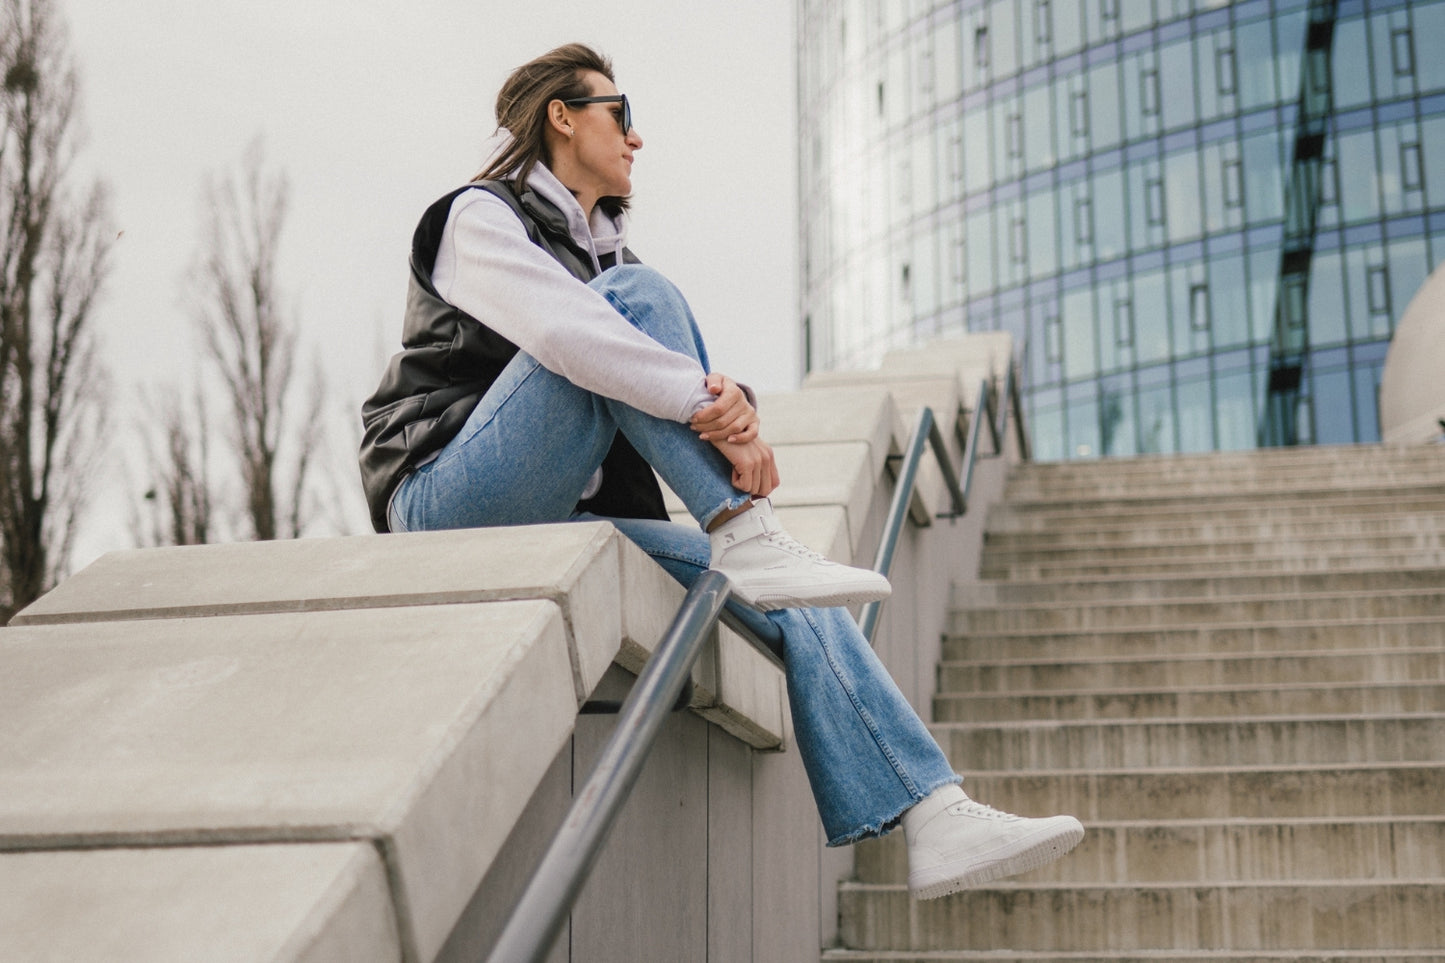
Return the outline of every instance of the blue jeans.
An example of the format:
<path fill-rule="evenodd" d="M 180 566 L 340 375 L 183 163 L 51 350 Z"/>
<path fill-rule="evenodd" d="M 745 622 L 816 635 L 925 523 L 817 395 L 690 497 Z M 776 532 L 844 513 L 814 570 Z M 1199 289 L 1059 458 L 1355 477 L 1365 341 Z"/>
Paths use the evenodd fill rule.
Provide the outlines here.
<path fill-rule="evenodd" d="M 583 390 L 519 352 L 488 391 L 457 436 L 431 461 L 408 476 L 394 495 L 389 515 L 393 532 L 539 523 L 596 518 L 575 512 L 580 495 L 620 430 L 682 500 L 700 527 L 655 520 L 608 519 L 682 583 L 689 586 L 710 563 L 710 544 L 703 527 L 722 510 L 743 505 L 748 497 L 732 488 L 729 462 L 685 424 L 661 419 Z M 888 831 L 908 808 L 939 786 L 960 781 L 938 746 L 877 658 L 846 609 L 789 609 L 766 614 L 729 602 L 745 623 L 771 620 L 783 631 L 787 682 L 796 741 L 830 845 L 841 845 Z M 610 269 L 590 283 L 631 323 L 671 349 L 689 355 L 708 370 L 706 349 L 686 301 L 673 285 L 653 269 L 632 265 Z"/>

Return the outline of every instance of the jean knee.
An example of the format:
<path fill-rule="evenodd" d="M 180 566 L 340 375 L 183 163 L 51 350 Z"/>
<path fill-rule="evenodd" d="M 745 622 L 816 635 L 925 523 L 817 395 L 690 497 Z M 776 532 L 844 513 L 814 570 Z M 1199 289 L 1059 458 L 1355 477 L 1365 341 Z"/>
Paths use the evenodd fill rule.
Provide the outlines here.
<path fill-rule="evenodd" d="M 606 270 L 589 282 L 589 286 L 604 296 L 614 308 L 636 327 L 675 350 L 693 353 L 697 350 L 698 333 L 691 310 L 679 289 L 662 273 L 648 266 L 637 264 L 625 264 Z"/>

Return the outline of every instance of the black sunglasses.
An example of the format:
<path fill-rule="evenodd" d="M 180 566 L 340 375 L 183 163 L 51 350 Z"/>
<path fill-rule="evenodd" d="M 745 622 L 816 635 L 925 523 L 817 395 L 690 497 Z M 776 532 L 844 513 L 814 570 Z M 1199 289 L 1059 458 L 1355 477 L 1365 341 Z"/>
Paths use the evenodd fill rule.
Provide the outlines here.
<path fill-rule="evenodd" d="M 617 95 L 596 96 L 581 98 L 576 98 L 562 101 L 566 106 L 571 107 L 600 103 L 619 103 L 623 106 L 618 122 L 624 137 L 633 127 L 629 101 L 626 95 L 619 94 Z"/>

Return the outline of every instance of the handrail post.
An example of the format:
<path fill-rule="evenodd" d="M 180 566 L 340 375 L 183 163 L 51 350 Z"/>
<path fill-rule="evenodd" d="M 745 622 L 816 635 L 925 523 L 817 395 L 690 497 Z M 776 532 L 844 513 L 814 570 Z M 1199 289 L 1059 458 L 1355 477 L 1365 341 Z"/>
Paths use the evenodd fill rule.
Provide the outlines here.
<path fill-rule="evenodd" d="M 923 447 L 930 439 L 930 432 L 934 424 L 932 408 L 924 407 L 920 411 L 909 441 L 895 486 L 885 524 L 872 569 L 886 576 L 891 566 L 892 557 L 907 514 L 908 503 L 911 499 Z M 876 601 L 867 604 L 862 610 L 859 626 L 865 638 L 871 642 L 881 609 L 881 602 Z"/>
<path fill-rule="evenodd" d="M 488 963 L 538 963 L 543 960 L 595 863 L 607 835 L 638 776 L 658 732 L 691 671 L 710 627 L 714 625 L 731 591 L 724 574 L 710 569 L 702 574 L 688 592 L 681 608 L 639 675 L 618 716 L 618 722 L 590 776 L 584 784 L 488 958 Z"/>

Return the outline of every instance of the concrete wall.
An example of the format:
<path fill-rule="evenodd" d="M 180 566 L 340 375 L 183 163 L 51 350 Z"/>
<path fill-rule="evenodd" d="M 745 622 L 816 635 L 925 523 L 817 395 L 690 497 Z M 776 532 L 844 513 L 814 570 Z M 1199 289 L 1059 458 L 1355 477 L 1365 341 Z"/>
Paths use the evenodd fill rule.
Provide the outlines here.
<path fill-rule="evenodd" d="M 624 691 L 680 602 L 682 590 L 609 525 L 597 524 L 129 552 L 105 557 L 21 614 L 0 642 L 0 787 L 0 959 L 481 959 L 610 732 L 615 718 L 574 714 L 588 695 Z M 836 940 L 836 881 L 852 874 L 851 850 L 827 850 L 791 734 L 780 672 L 733 634 L 720 628 L 696 668 L 694 709 L 671 716 L 550 960 L 805 961 Z M 892 492 L 887 456 L 902 449 L 916 407 L 933 405 L 958 455 L 977 381 L 1008 357 L 1008 342 L 987 336 L 891 357 L 879 372 L 817 377 L 803 391 L 762 402 L 786 484 L 775 503 L 796 536 L 834 557 L 870 562 Z M 933 469 L 926 470 L 892 570 L 896 596 L 885 606 L 876 646 L 909 697 L 927 718 L 950 583 L 975 571 L 987 504 L 1002 490 L 1008 458 L 981 461 L 965 518 L 935 520 L 946 506 Z"/>

